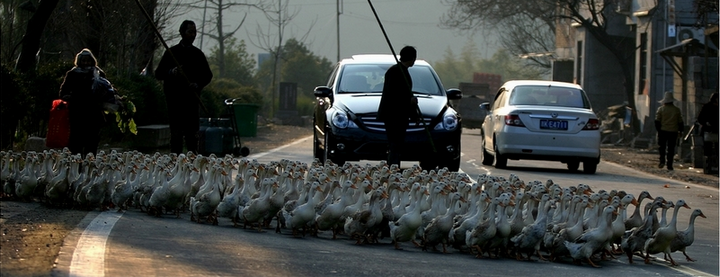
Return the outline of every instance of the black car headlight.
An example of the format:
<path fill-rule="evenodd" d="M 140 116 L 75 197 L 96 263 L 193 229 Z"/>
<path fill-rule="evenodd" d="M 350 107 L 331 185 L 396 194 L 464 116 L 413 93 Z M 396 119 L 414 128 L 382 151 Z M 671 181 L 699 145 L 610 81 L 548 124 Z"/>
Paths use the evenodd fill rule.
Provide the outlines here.
<path fill-rule="evenodd" d="M 445 129 L 443 130 L 452 131 L 458 128 L 458 118 L 456 114 L 450 109 L 447 110 L 443 116 L 443 118 L 441 122 L 435 126 L 435 129 L 438 130 Z"/>
<path fill-rule="evenodd" d="M 348 116 L 345 112 L 340 110 L 337 110 L 332 113 L 332 117 L 331 121 L 334 126 L 338 128 L 343 129 L 350 127 L 352 128 L 356 128 L 357 126 L 353 121 L 349 120 Z"/>

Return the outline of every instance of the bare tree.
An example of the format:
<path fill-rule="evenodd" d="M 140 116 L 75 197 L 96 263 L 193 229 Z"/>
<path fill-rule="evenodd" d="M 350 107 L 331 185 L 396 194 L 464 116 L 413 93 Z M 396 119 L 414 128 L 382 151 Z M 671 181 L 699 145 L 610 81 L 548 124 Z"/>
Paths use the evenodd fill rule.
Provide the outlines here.
<path fill-rule="evenodd" d="M 529 59 L 528 65 L 538 68 L 543 71 L 548 72 L 551 67 L 551 57 L 547 55 L 534 55 L 552 52 L 555 46 L 555 6 L 553 1 L 544 1 L 484 0 L 468 1 L 444 0 L 445 4 L 450 6 L 450 10 L 441 18 L 441 25 L 448 28 L 470 33 L 481 32 L 485 34 L 500 33 L 499 40 L 500 44 L 511 53 Z"/>
<path fill-rule="evenodd" d="M 271 82 L 269 91 L 271 95 L 271 101 L 269 109 L 269 115 L 274 116 L 276 96 L 278 74 L 280 66 L 280 61 L 283 59 L 282 54 L 282 47 L 286 27 L 294 18 L 299 12 L 299 10 L 289 11 L 288 8 L 289 1 L 278 0 L 277 4 L 273 3 L 272 6 L 276 6 L 277 9 L 272 8 L 265 11 L 265 15 L 268 22 L 267 31 L 262 29 L 258 24 L 255 35 L 257 41 L 249 40 L 252 44 L 272 54 L 273 58 L 273 66 Z M 277 27 L 277 34 L 271 34 L 270 28 Z M 307 32 L 312 29 L 312 25 Z M 306 33 L 303 37 L 308 37 Z M 304 39 L 298 40 L 302 42 Z"/>
<path fill-rule="evenodd" d="M 17 69 L 21 72 L 27 72 L 35 69 L 36 61 L 36 55 L 40 47 L 40 40 L 47 22 L 52 14 L 59 1 L 60 0 L 46 0 L 40 2 L 36 10 L 28 22 L 26 30 L 22 40 L 22 48 L 19 59 L 18 58 Z"/>
<path fill-rule="evenodd" d="M 490 26 L 503 33 L 501 37 L 513 32 L 520 33 L 523 29 L 515 28 L 509 28 L 505 26 L 521 26 L 519 22 L 523 22 L 528 25 L 533 24 L 544 23 L 553 34 L 556 30 L 555 23 L 562 21 L 578 24 L 584 28 L 591 36 L 608 50 L 618 63 L 624 79 L 624 86 L 627 100 L 630 106 L 635 107 L 633 75 L 633 67 L 634 41 L 628 41 L 628 36 L 616 36 L 609 33 L 607 28 L 611 17 L 624 16 L 614 12 L 615 1 L 599 0 L 479 0 L 470 1 L 452 0 L 445 0 L 445 3 L 451 5 L 451 9 L 444 18 L 443 25 L 462 30 L 472 30 L 477 28 Z M 521 45 L 527 49 L 534 49 L 527 46 L 540 43 L 546 39 L 529 33 L 524 36 L 514 38 L 515 49 L 522 49 Z M 556 48 L 548 45 L 538 49 L 535 51 L 546 51 Z M 636 114 L 633 126 L 640 126 L 639 121 Z M 634 131 L 639 133 L 639 127 Z"/>
<path fill-rule="evenodd" d="M 217 41 L 218 48 L 216 65 L 218 65 L 219 78 L 227 77 L 225 67 L 225 44 L 228 39 L 234 36 L 237 31 L 241 28 L 244 23 L 247 13 L 243 17 L 240 23 L 231 31 L 224 31 L 225 26 L 223 13 L 232 11 L 239 8 L 244 8 L 248 10 L 256 10 L 264 12 L 269 8 L 263 1 L 248 2 L 248 1 L 239 2 L 241 1 L 223 0 L 198 0 L 187 5 L 189 7 L 195 9 L 209 9 L 213 10 L 215 15 L 211 21 L 214 25 L 214 27 L 207 31 L 201 31 L 201 33 Z"/>

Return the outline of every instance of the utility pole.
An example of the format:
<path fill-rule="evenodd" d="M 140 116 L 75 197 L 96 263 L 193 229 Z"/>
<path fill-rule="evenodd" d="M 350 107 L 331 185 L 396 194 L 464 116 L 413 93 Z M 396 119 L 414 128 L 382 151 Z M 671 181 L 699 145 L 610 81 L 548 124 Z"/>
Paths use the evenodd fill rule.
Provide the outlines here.
<path fill-rule="evenodd" d="M 341 4 L 340 1 L 342 0 L 336 0 L 336 9 L 337 13 L 336 17 L 336 21 L 337 41 L 337 60 L 339 63 L 340 59 L 340 19 L 339 17 L 342 13 L 340 5 Z"/>
<path fill-rule="evenodd" d="M 205 0 L 205 4 L 203 12 L 203 17 L 201 29 L 201 34 L 200 47 L 199 47 L 202 51 L 203 43 L 204 36 L 205 34 L 204 29 L 206 18 L 207 4 L 208 0 Z"/>

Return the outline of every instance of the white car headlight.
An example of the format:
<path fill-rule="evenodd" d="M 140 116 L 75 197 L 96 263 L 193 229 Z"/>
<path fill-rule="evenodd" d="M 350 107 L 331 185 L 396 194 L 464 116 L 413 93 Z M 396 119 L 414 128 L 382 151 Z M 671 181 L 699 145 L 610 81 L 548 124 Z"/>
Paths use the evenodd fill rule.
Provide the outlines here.
<path fill-rule="evenodd" d="M 444 129 L 450 131 L 455 130 L 458 126 L 458 119 L 456 114 L 451 111 L 447 111 L 443 117 L 443 118 L 442 122 L 436 125 L 435 128 L 436 130 L 440 129 Z"/>
<path fill-rule="evenodd" d="M 349 120 L 347 114 L 343 111 L 338 110 L 333 113 L 332 118 L 332 124 L 336 127 L 342 129 L 344 129 L 349 127 L 354 128 L 358 127 L 357 126 L 353 121 Z"/>

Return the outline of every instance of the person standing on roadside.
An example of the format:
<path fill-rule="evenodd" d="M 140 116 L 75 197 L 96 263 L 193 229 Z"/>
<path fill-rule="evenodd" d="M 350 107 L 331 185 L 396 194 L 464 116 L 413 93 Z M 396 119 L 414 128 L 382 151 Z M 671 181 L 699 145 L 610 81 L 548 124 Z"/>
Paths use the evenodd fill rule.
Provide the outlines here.
<path fill-rule="evenodd" d="M 417 100 L 412 91 L 412 80 L 408 71 L 414 64 L 417 56 L 417 52 L 415 48 L 411 46 L 406 46 L 400 50 L 400 62 L 390 67 L 385 73 L 383 89 L 378 111 L 378 119 L 384 122 L 389 145 L 388 158 L 387 162 L 391 165 L 394 164 L 400 166 L 401 154 L 406 132 L 411 117 L 417 119 Z"/>
<path fill-rule="evenodd" d="M 163 81 L 163 90 L 165 95 L 169 116 L 171 136 L 170 145 L 172 153 L 183 153 L 183 142 L 188 151 L 197 153 L 198 148 L 200 91 L 211 82 L 213 75 L 203 51 L 193 45 L 197 33 L 195 23 L 187 19 L 181 23 L 179 30 L 182 39 L 178 44 L 170 48 L 163 55 L 155 72 L 156 79 Z"/>
<path fill-rule="evenodd" d="M 716 92 L 711 95 L 709 102 L 703 105 L 697 118 L 698 123 L 701 125 L 701 130 L 704 140 L 703 149 L 704 147 L 704 156 L 708 156 L 708 163 L 710 158 L 718 155 L 718 136 L 720 116 L 720 110 L 718 104 L 718 93 Z"/>
<path fill-rule="evenodd" d="M 659 157 L 659 163 L 658 168 L 663 168 L 667 162 L 667 170 L 673 170 L 673 160 L 678 136 L 684 130 L 684 125 L 680 109 L 673 104 L 675 100 L 672 91 L 668 91 L 664 93 L 664 98 L 659 102 L 664 104 L 657 109 L 655 117 L 655 127 L 658 133 Z"/>
<path fill-rule="evenodd" d="M 101 128 L 105 122 L 105 118 L 103 110 L 103 104 L 108 97 L 99 87 L 100 79 L 106 76 L 104 71 L 97 66 L 97 60 L 89 49 L 85 48 L 76 55 L 73 68 L 67 72 L 61 85 L 59 95 L 62 100 L 68 102 L 69 113 L 70 133 L 68 149 L 75 154 L 80 154 L 84 157 L 89 153 L 97 153 Z"/>

